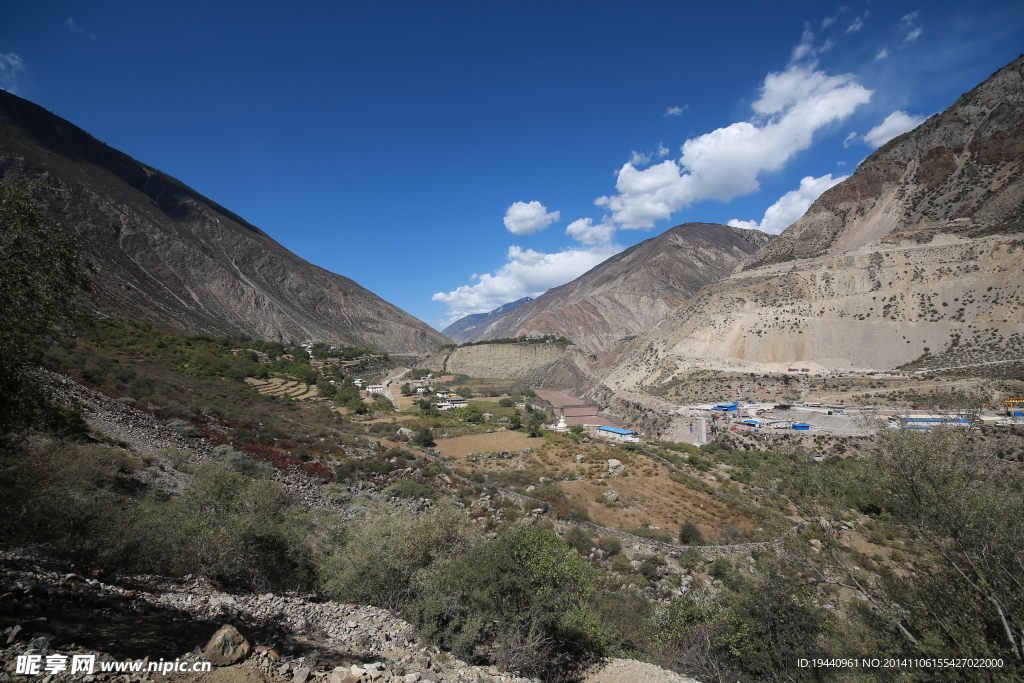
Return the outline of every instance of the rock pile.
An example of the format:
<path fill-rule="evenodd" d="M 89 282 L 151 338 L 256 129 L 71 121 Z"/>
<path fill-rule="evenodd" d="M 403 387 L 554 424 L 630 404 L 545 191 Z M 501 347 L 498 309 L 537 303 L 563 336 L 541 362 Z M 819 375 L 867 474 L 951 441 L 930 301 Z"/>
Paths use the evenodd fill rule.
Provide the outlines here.
<path fill-rule="evenodd" d="M 296 595 L 254 594 L 242 595 L 223 593 L 207 582 L 189 577 L 179 580 L 150 576 L 122 577 L 111 583 L 80 576 L 53 565 L 44 567 L 28 558 L 5 554 L 0 555 L 0 623 L 12 624 L 0 632 L 0 680 L 30 680 L 23 676 L 14 676 L 18 655 L 45 654 L 96 654 L 98 661 L 126 661 L 125 645 L 116 643 L 108 650 L 75 644 L 71 621 L 86 623 L 136 618 L 163 633 L 171 633 L 174 624 L 191 624 L 185 642 L 168 642 L 167 635 L 151 642 L 151 657 L 247 667 L 257 669 L 265 681 L 285 683 L 348 683 L 376 681 L 383 683 L 453 683 L 457 681 L 492 683 L 536 683 L 492 667 L 471 666 L 418 642 L 410 625 L 385 609 L 337 603 Z M 160 675 L 145 670 L 133 675 L 100 673 L 83 680 L 136 683 L 167 680 Z M 83 681 L 82 674 L 65 671 L 51 675 L 48 682 Z M 254 649 L 242 633 L 258 633 Z M 259 643 L 260 639 L 273 638 L 275 642 Z"/>

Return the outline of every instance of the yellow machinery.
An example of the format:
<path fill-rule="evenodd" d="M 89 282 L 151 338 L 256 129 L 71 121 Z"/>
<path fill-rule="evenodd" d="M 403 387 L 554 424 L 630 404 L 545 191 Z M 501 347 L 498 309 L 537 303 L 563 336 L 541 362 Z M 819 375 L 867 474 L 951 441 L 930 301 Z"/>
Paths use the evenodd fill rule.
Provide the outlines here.
<path fill-rule="evenodd" d="M 1019 416 L 1024 416 L 1024 397 L 1008 397 L 1003 399 L 1004 406 L 1008 415 Z"/>

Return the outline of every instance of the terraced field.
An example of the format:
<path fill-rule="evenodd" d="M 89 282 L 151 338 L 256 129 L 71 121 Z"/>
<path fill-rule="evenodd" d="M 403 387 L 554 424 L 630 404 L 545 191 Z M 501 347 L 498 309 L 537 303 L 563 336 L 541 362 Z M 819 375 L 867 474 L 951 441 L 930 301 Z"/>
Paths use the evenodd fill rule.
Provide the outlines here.
<path fill-rule="evenodd" d="M 267 396 L 282 396 L 287 395 L 296 400 L 312 399 L 317 397 L 317 386 L 307 384 L 293 380 L 287 380 L 280 378 L 271 378 L 267 380 L 262 380 L 254 378 L 246 378 L 245 382 L 254 388 L 261 394 Z"/>

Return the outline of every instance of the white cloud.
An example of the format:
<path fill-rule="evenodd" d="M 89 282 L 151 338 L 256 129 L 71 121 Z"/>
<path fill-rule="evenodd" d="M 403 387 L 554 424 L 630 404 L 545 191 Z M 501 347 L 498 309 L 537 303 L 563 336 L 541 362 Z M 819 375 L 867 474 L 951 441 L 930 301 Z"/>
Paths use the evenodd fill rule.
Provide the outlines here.
<path fill-rule="evenodd" d="M 801 41 L 793 50 L 791 54 L 791 63 L 796 62 L 808 56 L 813 57 L 813 42 L 814 36 L 809 23 L 805 23 L 804 30 L 802 34 Z"/>
<path fill-rule="evenodd" d="M 18 78 L 19 74 L 25 72 L 25 68 L 23 60 L 16 54 L 12 52 L 10 53 L 0 53 L 0 88 L 1 88 L 13 94 L 17 92 Z"/>
<path fill-rule="evenodd" d="M 605 222 L 594 224 L 592 218 L 583 218 L 572 222 L 566 229 L 565 233 L 577 241 L 587 245 L 596 245 L 609 243 L 614 235 L 615 227 Z"/>
<path fill-rule="evenodd" d="M 530 235 L 545 229 L 552 223 L 560 219 L 560 211 L 549 212 L 539 201 L 523 202 L 516 201 L 507 209 L 504 219 L 504 224 L 508 231 L 517 235 Z"/>
<path fill-rule="evenodd" d="M 545 253 L 516 246 L 509 247 L 506 256 L 508 262 L 493 274 L 473 275 L 476 284 L 462 286 L 448 293 L 439 292 L 433 295 L 432 300 L 446 304 L 453 320 L 475 313 L 488 312 L 505 303 L 527 296 L 536 297 L 551 288 L 573 280 L 621 250 L 620 246 L 607 244 L 588 249 L 570 249 L 555 253 Z"/>
<path fill-rule="evenodd" d="M 822 29 L 826 29 L 832 25 L 838 20 L 839 16 L 837 15 L 831 17 L 827 17 L 822 20 L 821 27 Z"/>
<path fill-rule="evenodd" d="M 650 154 L 638 152 L 634 150 L 630 153 L 629 163 L 635 166 L 647 165 L 651 160 Z"/>
<path fill-rule="evenodd" d="M 729 220 L 728 225 L 741 228 L 757 229 L 770 234 L 779 234 L 799 219 L 819 196 L 830 188 L 848 178 L 850 176 L 841 176 L 834 179 L 830 173 L 818 178 L 808 176 L 802 179 L 798 189 L 788 192 L 767 209 L 760 223 L 753 221 Z"/>
<path fill-rule="evenodd" d="M 849 25 L 845 31 L 846 34 L 858 32 L 863 28 L 865 21 L 871 13 L 868 10 L 863 15 L 855 18 L 853 22 Z"/>
<path fill-rule="evenodd" d="M 876 52 L 875 59 L 877 61 L 887 58 L 890 54 L 889 50 L 885 47 L 882 47 Z"/>
<path fill-rule="evenodd" d="M 852 132 L 844 139 L 843 144 L 844 148 L 848 148 L 851 145 L 857 140 L 859 136 L 856 132 Z"/>
<path fill-rule="evenodd" d="M 675 106 L 667 107 L 663 115 L 667 117 L 672 116 L 679 116 L 683 114 L 689 110 L 689 105 L 682 106 L 684 107 Z"/>
<path fill-rule="evenodd" d="M 901 18 L 899 23 L 902 28 L 908 28 L 914 24 L 920 15 L 920 10 L 914 11 L 905 15 Z"/>
<path fill-rule="evenodd" d="M 882 123 L 868 131 L 862 138 L 865 142 L 876 149 L 895 137 L 915 128 L 927 118 L 923 116 L 912 116 L 903 111 L 895 111 L 887 117 Z"/>
<path fill-rule="evenodd" d="M 650 152 L 639 152 L 635 150 L 631 151 L 628 163 L 635 167 L 640 166 L 644 166 L 650 163 L 653 159 L 662 158 L 670 154 L 671 150 L 660 143 L 658 148 Z"/>
<path fill-rule="evenodd" d="M 905 44 L 915 42 L 920 36 L 923 32 L 923 30 L 920 26 L 910 31 L 906 36 L 903 41 Z"/>
<path fill-rule="evenodd" d="M 71 32 L 80 34 L 85 33 L 84 29 L 71 17 L 69 17 L 65 20 L 64 24 Z M 87 37 L 91 40 L 96 40 L 96 36 L 90 32 Z"/>
<path fill-rule="evenodd" d="M 597 198 L 595 204 L 609 208 L 612 222 L 626 229 L 648 228 L 694 202 L 710 199 L 726 201 L 759 189 L 758 175 L 781 169 L 792 156 L 810 146 L 814 133 L 824 126 L 847 117 L 860 105 L 869 102 L 872 92 L 854 81 L 852 75 L 829 76 L 808 66 L 792 64 L 784 72 L 767 74 L 760 97 L 752 106 L 758 117 L 756 122 L 739 122 L 686 141 L 679 160 L 667 160 L 642 170 L 627 162 L 618 172 L 616 187 L 618 195 Z"/>

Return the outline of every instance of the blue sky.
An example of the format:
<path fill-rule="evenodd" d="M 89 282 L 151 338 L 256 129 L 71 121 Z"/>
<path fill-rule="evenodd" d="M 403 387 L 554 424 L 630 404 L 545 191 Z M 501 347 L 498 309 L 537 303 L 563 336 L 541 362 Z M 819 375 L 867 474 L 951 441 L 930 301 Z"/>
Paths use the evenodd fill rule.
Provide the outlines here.
<path fill-rule="evenodd" d="M 778 232 L 794 221 L 817 195 L 846 175 L 879 144 L 945 107 L 1024 50 L 1024 3 L 1010 2 L 786 2 L 474 2 L 145 3 L 57 2 L 4 3 L 0 10 L 0 86 L 42 105 L 131 156 L 163 170 L 241 215 L 311 262 L 349 277 L 410 313 L 436 326 L 566 282 L 618 251 L 686 221 L 728 222 Z"/>

